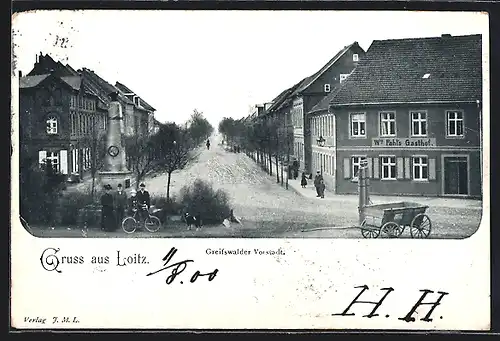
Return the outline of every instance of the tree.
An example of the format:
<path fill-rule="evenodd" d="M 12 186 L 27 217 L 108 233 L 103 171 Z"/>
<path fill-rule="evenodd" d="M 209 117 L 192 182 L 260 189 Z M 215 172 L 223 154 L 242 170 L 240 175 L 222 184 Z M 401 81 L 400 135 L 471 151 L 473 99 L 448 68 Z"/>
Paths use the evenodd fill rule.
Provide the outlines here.
<path fill-rule="evenodd" d="M 83 147 L 88 148 L 90 154 L 89 165 L 90 174 L 92 179 L 91 192 L 92 199 L 94 198 L 95 192 L 95 181 L 97 176 L 97 172 L 102 169 L 106 152 L 105 147 L 105 131 L 97 126 L 98 122 L 94 122 L 90 127 L 90 132 L 82 139 L 81 143 Z"/>
<path fill-rule="evenodd" d="M 168 175 L 166 188 L 167 196 L 167 202 L 170 198 L 170 191 L 171 177 L 173 172 L 184 168 L 194 157 L 192 152 L 196 145 L 197 145 L 190 134 L 189 128 L 180 127 L 174 123 L 169 123 L 160 125 L 159 131 L 154 137 L 154 148 L 158 165 L 167 172 Z"/>
<path fill-rule="evenodd" d="M 147 174 L 155 169 L 158 164 L 157 155 L 155 149 L 155 135 L 151 136 L 138 134 L 125 138 L 126 151 L 128 160 L 135 177 L 135 186 L 137 190 L 140 182 Z"/>
<path fill-rule="evenodd" d="M 188 131 L 191 138 L 197 146 L 203 141 L 209 138 L 212 134 L 214 129 L 212 126 L 204 116 L 203 113 L 195 109 L 194 110 L 188 122 Z"/>

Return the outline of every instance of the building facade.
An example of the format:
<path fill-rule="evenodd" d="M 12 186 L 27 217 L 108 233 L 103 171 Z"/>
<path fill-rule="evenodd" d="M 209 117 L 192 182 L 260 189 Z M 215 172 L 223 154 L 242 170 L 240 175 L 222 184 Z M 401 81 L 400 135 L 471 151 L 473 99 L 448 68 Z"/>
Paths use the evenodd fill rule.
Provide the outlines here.
<path fill-rule="evenodd" d="M 88 69 L 76 71 L 70 66 L 55 61 L 48 55 L 39 54 L 36 59 L 33 69 L 25 76 L 19 74 L 20 106 L 20 141 L 23 146 L 23 153 L 32 159 L 37 159 L 40 165 L 49 162 L 55 170 L 71 179 L 71 175 L 78 176 L 81 180 L 92 166 L 98 164 L 94 157 L 97 153 L 96 146 L 103 141 L 107 123 L 109 99 L 110 92 L 118 92 L 124 111 L 122 132 L 127 135 L 142 134 L 152 134 L 156 129 L 153 115 L 156 110 L 144 101 L 136 103 L 125 95 L 122 90 L 108 83 Z"/>
<path fill-rule="evenodd" d="M 289 98 L 291 102 L 290 114 L 292 118 L 294 139 L 294 154 L 300 161 L 300 170 L 309 173 L 319 170 L 318 164 L 324 164 L 324 168 L 331 171 L 331 156 L 324 153 L 319 153 L 315 150 L 316 141 L 313 137 L 311 122 L 317 122 L 316 120 L 310 121 L 308 117 L 309 112 L 321 101 L 330 94 L 336 90 L 340 83 L 347 79 L 352 72 L 363 58 L 365 53 L 358 43 L 354 42 L 341 50 L 316 73 L 306 78 L 290 93 Z M 326 118 L 318 120 L 326 125 L 331 118 Z M 315 133 L 318 133 L 319 122 L 315 127 Z"/>
<path fill-rule="evenodd" d="M 107 112 L 100 107 L 98 98 L 81 82 L 81 78 L 77 76 L 57 76 L 54 71 L 50 74 L 32 75 L 20 77 L 20 115 L 21 129 L 20 141 L 26 147 L 24 151 L 30 154 L 31 158 L 38 158 L 39 164 L 44 164 L 48 160 L 56 171 L 64 175 L 77 174 L 87 171 L 91 166 L 91 155 L 90 151 L 92 138 L 104 130 L 106 126 Z"/>
<path fill-rule="evenodd" d="M 374 194 L 474 197 L 481 197 L 482 168 L 481 145 L 482 69 L 481 35 L 455 37 L 445 35 L 435 38 L 404 39 L 373 42 L 364 59 L 331 100 L 330 111 L 334 116 L 335 152 L 335 193 L 357 193 L 357 175 L 361 161 L 368 160 L 370 192 Z"/>

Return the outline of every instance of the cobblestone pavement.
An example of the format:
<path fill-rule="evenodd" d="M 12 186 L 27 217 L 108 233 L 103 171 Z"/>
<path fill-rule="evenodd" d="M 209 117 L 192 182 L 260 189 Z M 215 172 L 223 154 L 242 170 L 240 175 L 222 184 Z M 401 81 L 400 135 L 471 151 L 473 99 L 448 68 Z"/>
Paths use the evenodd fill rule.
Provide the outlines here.
<path fill-rule="evenodd" d="M 228 192 L 236 215 L 242 219 L 242 225 L 234 224 L 230 227 L 218 226 L 207 227 L 201 231 L 188 231 L 178 224 L 174 226 L 168 224 L 153 236 L 160 237 L 303 237 L 362 238 L 360 230 L 355 227 L 358 219 L 357 212 L 357 196 L 332 196 L 327 194 L 327 198 L 321 199 L 306 193 L 300 193 L 298 180 L 291 180 L 289 191 L 276 182 L 276 175 L 269 176 L 253 160 L 243 153 L 234 153 L 226 151 L 218 142 L 219 138 L 215 136 L 210 150 L 200 149 L 197 162 L 193 162 L 185 170 L 173 172 L 171 183 L 171 194 L 177 194 L 181 187 L 192 182 L 198 178 L 211 182 L 215 188 L 222 188 Z M 431 207 L 426 211 L 432 221 L 431 238 L 463 238 L 472 235 L 478 228 L 481 218 L 481 201 L 471 200 L 424 198 L 412 198 Z M 167 174 L 161 174 L 145 180 L 148 191 L 153 195 L 166 193 Z M 89 231 L 88 237 L 129 237 L 121 231 L 106 234 L 100 231 Z M 64 234 L 68 236 L 81 236 L 81 231 L 63 229 L 58 232 L 45 231 L 44 235 Z M 390 201 L 401 198 L 385 197 L 371 197 L 376 204 L 382 200 Z M 139 237 L 153 237 L 149 233 L 139 232 L 132 235 Z M 401 237 L 410 237 L 409 231 L 405 231 Z M 310 187 L 304 191 L 313 191 Z"/>

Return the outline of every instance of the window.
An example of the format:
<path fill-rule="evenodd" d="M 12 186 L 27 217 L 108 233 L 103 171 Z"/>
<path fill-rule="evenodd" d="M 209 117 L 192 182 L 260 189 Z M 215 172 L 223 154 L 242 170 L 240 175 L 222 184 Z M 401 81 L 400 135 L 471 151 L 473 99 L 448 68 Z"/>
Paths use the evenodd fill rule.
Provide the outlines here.
<path fill-rule="evenodd" d="M 357 54 L 353 54 L 353 60 L 354 62 L 358 62 L 359 60 L 359 55 Z"/>
<path fill-rule="evenodd" d="M 386 157 L 381 157 L 381 163 L 382 175 L 381 179 L 384 180 L 389 180 L 396 179 L 396 158 L 393 156 L 384 156 Z"/>
<path fill-rule="evenodd" d="M 380 135 L 383 136 L 395 136 L 396 134 L 396 126 L 395 113 L 393 112 L 381 112 L 380 115 Z"/>
<path fill-rule="evenodd" d="M 410 113 L 411 117 L 411 135 L 414 136 L 426 136 L 427 134 L 427 116 L 426 112 L 412 112 Z"/>
<path fill-rule="evenodd" d="M 71 135 L 74 135 L 76 130 L 75 121 L 76 121 L 75 118 L 75 114 L 73 113 L 71 113 L 70 116 Z"/>
<path fill-rule="evenodd" d="M 412 158 L 413 166 L 413 180 L 428 180 L 428 161 L 427 157 L 414 157 Z"/>
<path fill-rule="evenodd" d="M 340 83 L 341 83 L 348 78 L 349 74 L 340 74 Z"/>
<path fill-rule="evenodd" d="M 453 137 L 460 137 L 464 135 L 464 131 L 463 112 L 459 111 L 447 111 L 447 135 Z"/>
<path fill-rule="evenodd" d="M 47 152 L 46 155 L 46 162 L 51 164 L 52 168 L 56 171 L 60 170 L 59 169 L 59 157 L 58 152 Z"/>
<path fill-rule="evenodd" d="M 47 134 L 53 135 L 58 133 L 58 122 L 57 117 L 51 115 L 47 117 L 46 124 Z"/>
<path fill-rule="evenodd" d="M 364 156 L 353 156 L 352 159 L 352 178 L 357 180 L 358 176 L 359 169 L 363 161 L 366 161 L 366 157 Z"/>
<path fill-rule="evenodd" d="M 324 84 L 324 92 L 330 92 L 331 90 L 330 84 Z"/>
<path fill-rule="evenodd" d="M 365 129 L 366 125 L 366 118 L 365 113 L 352 113 L 351 116 L 351 136 L 354 137 L 366 137 L 366 133 Z"/>

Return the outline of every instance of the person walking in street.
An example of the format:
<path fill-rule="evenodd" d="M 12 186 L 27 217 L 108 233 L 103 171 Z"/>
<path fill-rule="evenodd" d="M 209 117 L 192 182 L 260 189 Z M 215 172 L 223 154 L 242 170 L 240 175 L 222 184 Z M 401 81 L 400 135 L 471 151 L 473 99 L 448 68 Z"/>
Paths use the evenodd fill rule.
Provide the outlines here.
<path fill-rule="evenodd" d="M 301 182 L 301 186 L 302 188 L 306 188 L 307 184 L 307 180 L 305 172 L 303 172 L 302 175 Z"/>
<path fill-rule="evenodd" d="M 207 150 L 211 149 L 210 148 L 210 140 L 207 140 L 206 145 L 207 146 Z"/>
<path fill-rule="evenodd" d="M 324 194 L 325 190 L 326 187 L 323 179 L 321 179 L 319 185 L 319 193 L 321 198 L 324 198 Z"/>
<path fill-rule="evenodd" d="M 140 210 L 140 214 L 142 218 L 143 219 L 147 218 L 149 214 L 150 202 L 150 196 L 149 192 L 145 190 L 145 184 L 141 182 L 140 186 L 140 190 L 137 194 L 137 198 Z"/>
<path fill-rule="evenodd" d="M 116 219 L 119 229 L 121 226 L 121 224 L 124 218 L 126 206 L 127 206 L 127 196 L 125 192 L 123 191 L 122 184 L 118 184 L 117 189 L 114 200 L 115 206 Z"/>
<path fill-rule="evenodd" d="M 317 195 L 317 197 L 320 197 L 321 195 L 319 190 L 320 186 L 319 188 L 320 183 L 323 179 L 323 178 L 319 170 L 318 170 L 316 175 L 314 179 L 314 185 L 316 189 Z"/>
<path fill-rule="evenodd" d="M 101 197 L 101 207 L 102 205 L 101 214 L 101 228 L 105 231 L 109 232 L 114 230 L 116 225 L 115 224 L 116 221 L 114 217 L 114 210 L 113 197 L 111 191 L 112 187 L 108 184 L 104 186 L 105 192 Z"/>

